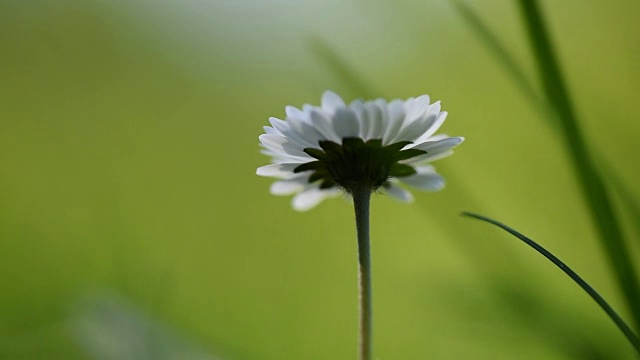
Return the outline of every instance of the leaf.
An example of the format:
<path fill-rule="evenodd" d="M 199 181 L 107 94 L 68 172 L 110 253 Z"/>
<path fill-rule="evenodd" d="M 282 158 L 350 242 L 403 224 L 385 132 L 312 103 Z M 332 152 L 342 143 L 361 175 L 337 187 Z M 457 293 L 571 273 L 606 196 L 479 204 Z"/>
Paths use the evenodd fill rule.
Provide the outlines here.
<path fill-rule="evenodd" d="M 501 228 L 519 239 L 531 247 L 550 261 L 564 272 L 586 292 L 605 312 L 618 327 L 640 355 L 640 339 L 636 336 L 628 325 L 624 321 L 597 291 L 594 289 L 567 265 L 554 255 L 531 239 L 511 228 L 495 220 L 476 214 L 464 211 L 461 215 L 466 216 L 492 224 Z"/>
<path fill-rule="evenodd" d="M 460 0 L 454 0 L 452 3 L 465 22 L 471 29 L 473 34 L 477 36 L 496 60 L 516 84 L 527 97 L 535 109 L 542 112 L 543 118 L 556 129 L 561 125 L 558 115 L 545 99 L 540 96 L 531 82 L 528 80 L 524 70 L 518 65 L 516 60 L 507 50 L 497 37 L 474 11 L 464 2 Z M 615 190 L 619 193 L 623 205 L 636 221 L 634 221 L 636 236 L 640 238 L 640 201 L 634 196 L 629 187 L 621 181 L 619 176 L 612 171 L 612 167 L 599 151 L 594 151 L 596 163 L 601 164 L 604 170 L 603 175 L 607 182 L 612 184 Z"/>
<path fill-rule="evenodd" d="M 536 0 L 520 0 L 519 3 L 535 58 L 538 64 L 540 76 L 547 101 L 558 115 L 561 131 L 569 153 L 572 159 L 571 163 L 578 178 L 579 183 L 609 262 L 616 276 L 618 284 L 624 293 L 626 302 L 633 316 L 636 327 L 640 328 L 640 284 L 634 264 L 630 258 L 626 240 L 617 217 L 614 211 L 610 195 L 600 174 L 591 156 L 570 97 L 569 91 L 559 64 L 541 11 Z"/>

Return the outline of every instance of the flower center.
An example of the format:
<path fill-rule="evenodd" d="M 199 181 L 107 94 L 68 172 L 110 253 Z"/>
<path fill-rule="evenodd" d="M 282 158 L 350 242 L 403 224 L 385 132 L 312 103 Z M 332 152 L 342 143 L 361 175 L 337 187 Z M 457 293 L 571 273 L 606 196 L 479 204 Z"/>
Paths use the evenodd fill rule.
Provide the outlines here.
<path fill-rule="evenodd" d="M 387 184 L 389 177 L 399 177 L 412 175 L 417 172 L 412 166 L 399 163 L 400 161 L 424 154 L 426 151 L 415 149 L 400 150 L 412 142 L 404 141 L 384 146 L 381 139 L 374 139 L 364 142 L 361 138 L 349 137 L 342 139 L 342 145 L 328 140 L 318 141 L 321 149 L 313 148 L 305 148 L 304 152 L 317 160 L 300 165 L 294 169 L 295 173 L 307 171 L 314 171 L 308 179 L 310 183 L 321 180 L 320 188 L 325 189 L 338 186 L 349 192 L 364 187 L 374 190 Z"/>

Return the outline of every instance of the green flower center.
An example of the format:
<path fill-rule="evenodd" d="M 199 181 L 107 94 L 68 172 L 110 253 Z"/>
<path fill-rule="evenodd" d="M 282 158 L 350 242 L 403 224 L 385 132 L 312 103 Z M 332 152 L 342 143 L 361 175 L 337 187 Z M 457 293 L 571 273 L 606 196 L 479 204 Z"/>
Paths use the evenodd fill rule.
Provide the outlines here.
<path fill-rule="evenodd" d="M 320 188 L 325 189 L 339 186 L 349 192 L 364 187 L 375 190 L 387 184 L 390 177 L 401 177 L 415 174 L 416 170 L 411 166 L 398 162 L 427 153 L 426 151 L 415 149 L 400 150 L 412 142 L 404 141 L 384 146 L 381 139 L 373 139 L 365 142 L 359 138 L 350 137 L 342 139 L 342 145 L 328 140 L 318 141 L 322 150 L 315 148 L 305 148 L 304 152 L 317 160 L 300 165 L 294 169 L 295 173 L 313 170 L 312 174 L 309 178 L 309 182 L 321 181 Z"/>

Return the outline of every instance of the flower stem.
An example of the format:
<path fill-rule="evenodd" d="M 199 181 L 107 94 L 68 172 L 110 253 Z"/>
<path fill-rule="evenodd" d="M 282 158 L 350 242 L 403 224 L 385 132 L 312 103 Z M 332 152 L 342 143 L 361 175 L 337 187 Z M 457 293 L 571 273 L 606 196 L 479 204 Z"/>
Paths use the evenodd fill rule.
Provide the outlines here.
<path fill-rule="evenodd" d="M 367 187 L 362 187 L 351 190 L 353 197 L 356 221 L 359 267 L 359 355 L 359 360 L 370 360 L 372 357 L 372 298 L 371 275 L 370 244 L 369 228 L 371 188 Z"/>

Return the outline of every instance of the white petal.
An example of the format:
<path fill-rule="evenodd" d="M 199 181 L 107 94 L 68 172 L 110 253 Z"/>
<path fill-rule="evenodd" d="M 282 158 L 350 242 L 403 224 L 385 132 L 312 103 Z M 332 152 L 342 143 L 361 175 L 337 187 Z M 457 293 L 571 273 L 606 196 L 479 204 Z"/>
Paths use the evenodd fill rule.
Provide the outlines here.
<path fill-rule="evenodd" d="M 432 167 L 419 167 L 416 174 L 410 176 L 397 178 L 402 182 L 419 189 L 430 191 L 435 191 L 440 190 L 444 187 L 445 183 L 444 178 L 434 171 Z"/>
<path fill-rule="evenodd" d="M 412 147 L 413 148 L 423 150 L 429 153 L 441 152 L 441 151 L 450 149 L 460 144 L 465 139 L 461 137 L 450 137 L 445 139 L 434 141 L 429 141 L 422 143 L 420 143 Z"/>
<path fill-rule="evenodd" d="M 346 106 L 344 102 L 338 95 L 331 91 L 325 91 L 322 96 L 321 105 L 323 110 L 331 112 L 335 112 L 339 108 Z"/>
<path fill-rule="evenodd" d="M 285 112 L 288 118 L 296 118 L 303 122 L 308 123 L 310 123 L 310 117 L 309 119 L 308 111 L 302 111 L 299 109 L 295 107 L 291 106 L 286 106 L 285 108 Z M 305 106 L 309 106 L 311 105 L 307 105 Z"/>
<path fill-rule="evenodd" d="M 446 119 L 448 113 L 445 111 L 442 112 L 440 112 L 435 116 L 435 120 L 433 120 L 429 129 L 421 136 L 415 141 L 417 142 L 421 142 L 429 140 L 430 141 L 434 140 L 431 136 L 439 129 Z M 431 105 L 434 106 L 435 104 Z"/>
<path fill-rule="evenodd" d="M 274 117 L 270 117 L 269 120 L 270 123 L 274 129 L 278 130 L 281 134 L 285 133 L 290 130 L 290 128 L 289 124 L 285 121 Z"/>
<path fill-rule="evenodd" d="M 309 123 L 296 117 L 287 117 L 287 121 L 291 129 L 296 134 L 294 135 L 287 134 L 288 136 L 295 137 L 304 143 L 304 147 L 309 147 L 318 146 L 318 141 L 324 137 L 311 125 L 310 121 L 309 119 Z"/>
<path fill-rule="evenodd" d="M 392 183 L 388 184 L 390 185 L 384 187 L 381 189 L 383 193 L 393 197 L 400 201 L 408 203 L 413 201 L 414 199 L 411 193 L 408 191 Z"/>
<path fill-rule="evenodd" d="M 316 187 L 303 191 L 293 197 L 292 202 L 292 206 L 295 210 L 300 211 L 306 211 L 316 206 L 325 199 L 329 197 L 335 196 L 337 192 L 334 190 L 321 190 Z"/>
<path fill-rule="evenodd" d="M 269 150 L 277 154 L 285 153 L 281 145 L 287 140 L 283 136 L 274 134 L 263 134 L 259 136 L 259 140 L 262 145 Z"/>
<path fill-rule="evenodd" d="M 392 178 L 387 186 L 380 190 L 385 193 L 402 201 L 408 202 L 413 200 L 411 193 L 405 189 L 402 183 L 426 190 L 440 190 L 444 185 L 444 179 L 425 163 L 452 154 L 451 149 L 462 142 L 464 138 L 452 138 L 442 134 L 434 135 L 446 119 L 447 113 L 441 111 L 440 103 L 429 104 L 430 98 L 426 95 L 404 101 L 394 100 L 388 103 L 383 98 L 368 102 L 357 100 L 346 106 L 343 100 L 333 92 L 327 90 L 322 97 L 321 106 L 303 105 L 301 109 L 289 106 L 284 109 L 287 115 L 285 120 L 270 118 L 271 126 L 264 126 L 264 133 L 259 137 L 262 148 L 261 152 L 270 156 L 272 164 L 258 168 L 255 172 L 261 176 L 274 177 L 278 179 L 271 186 L 271 192 L 276 195 L 293 195 L 292 204 L 295 210 L 304 211 L 315 206 L 326 198 L 335 196 L 341 193 L 337 188 L 320 190 L 318 181 L 309 185 L 308 180 L 311 172 L 294 173 L 295 168 L 305 163 L 316 160 L 303 151 L 308 147 L 318 148 L 319 141 L 330 140 L 340 144 L 345 137 L 358 137 L 364 140 L 381 139 L 385 146 L 398 141 L 412 141 L 405 147 L 425 150 L 425 154 L 401 162 L 416 167 L 417 173 L 408 177 Z"/>
<path fill-rule="evenodd" d="M 429 115 L 430 116 L 439 116 L 437 115 L 441 113 L 441 103 L 440 101 L 436 101 L 425 109 L 425 113 Z"/>
<path fill-rule="evenodd" d="M 355 114 L 351 109 L 347 108 L 338 108 L 335 113 L 333 117 L 333 126 L 336 133 L 339 138 L 352 137 L 359 137 L 359 124 L 357 118 Z"/>
<path fill-rule="evenodd" d="M 302 150 L 305 148 L 287 138 L 279 135 L 273 134 L 263 134 L 258 137 L 262 145 L 275 156 L 283 156 L 288 155 L 302 158 L 303 159 L 313 159 Z"/>
<path fill-rule="evenodd" d="M 409 164 L 419 164 L 431 162 L 444 158 L 448 157 L 454 153 L 451 149 L 447 151 L 433 153 L 422 155 L 402 161 L 400 163 Z"/>
<path fill-rule="evenodd" d="M 268 126 L 263 126 L 263 130 L 264 130 L 266 134 L 272 134 L 281 135 L 281 134 L 278 130 Z"/>
<path fill-rule="evenodd" d="M 384 121 L 382 109 L 375 103 L 369 103 L 365 108 L 365 116 L 369 123 L 369 127 L 368 132 L 365 136 L 364 140 L 377 139 L 381 139 L 383 134 L 382 134 L 385 129 L 384 126 Z"/>
<path fill-rule="evenodd" d="M 291 142 L 285 142 L 282 146 L 284 150 L 287 154 L 301 158 L 306 158 L 307 160 L 303 162 L 312 161 L 314 160 L 314 159 L 304 152 L 302 148 L 298 145 Z"/>
<path fill-rule="evenodd" d="M 306 182 L 306 177 L 290 180 L 285 180 L 277 181 L 272 184 L 270 188 L 270 192 L 275 195 L 291 195 L 297 193 L 301 191 L 305 188 Z"/>
<path fill-rule="evenodd" d="M 407 125 L 391 140 L 391 143 L 402 141 L 414 141 L 423 135 L 426 130 L 428 130 L 431 124 L 430 124 L 425 121 L 417 120 L 405 125 Z"/>
<path fill-rule="evenodd" d="M 395 100 L 390 102 L 387 107 L 388 115 L 385 133 L 384 132 L 383 139 L 383 145 L 387 145 L 391 144 L 391 140 L 395 138 L 403 124 L 405 112 L 404 111 L 404 104 L 399 100 Z"/>
<path fill-rule="evenodd" d="M 320 111 L 312 110 L 310 114 L 311 120 L 313 125 L 316 129 L 324 138 L 324 140 L 330 140 L 337 143 L 341 142 L 339 137 L 336 134 L 329 119 Z"/>
<path fill-rule="evenodd" d="M 290 130 L 281 129 L 281 132 L 286 136 L 290 138 L 294 141 L 301 144 L 303 148 L 308 147 L 313 147 L 318 145 L 318 141 L 323 137 L 317 130 L 312 123 L 309 111 L 317 109 L 318 108 L 308 105 L 304 105 L 308 110 L 303 111 L 291 106 L 287 106 L 285 110 L 287 114 L 286 125 Z"/>
<path fill-rule="evenodd" d="M 299 147 L 304 148 L 311 146 L 311 145 L 308 141 L 304 139 L 294 131 L 291 129 L 290 122 L 285 121 L 272 117 L 269 120 L 273 127 L 283 136 L 291 141 L 296 143 Z M 302 120 L 296 120 L 299 122 Z"/>
<path fill-rule="evenodd" d="M 316 111 L 323 110 L 319 107 L 308 104 L 304 104 L 302 108 L 302 110 L 304 113 L 305 114 L 310 114 L 312 110 L 313 111 Z"/>
<path fill-rule="evenodd" d="M 277 154 L 267 149 L 264 149 L 260 151 L 263 155 L 272 156 L 271 162 L 275 164 L 296 163 L 300 164 L 308 162 L 315 160 L 305 153 L 303 158 L 303 156 L 297 156 L 291 155 L 284 153 L 279 153 Z"/>
<path fill-rule="evenodd" d="M 437 141 L 445 139 L 450 138 L 450 136 L 446 134 L 436 134 L 438 135 L 429 136 L 429 138 L 423 141 L 420 141 L 420 139 L 416 140 L 415 145 L 428 141 L 431 142 Z"/>
<path fill-rule="evenodd" d="M 417 156 L 408 160 L 407 163 L 418 163 L 422 162 L 431 161 L 445 157 L 451 154 L 451 149 L 459 144 L 465 139 L 461 137 L 452 137 L 440 140 L 434 141 L 430 141 L 418 144 L 412 147 L 413 148 L 421 150 L 428 152 L 423 155 Z"/>
<path fill-rule="evenodd" d="M 427 111 L 429 107 L 430 97 L 427 95 L 422 95 L 415 99 L 408 100 L 405 104 L 405 112 L 406 110 L 405 122 L 413 122 L 419 118 Z"/>
<path fill-rule="evenodd" d="M 298 166 L 302 164 L 298 163 L 284 163 L 282 164 L 272 164 L 260 167 L 257 169 L 256 174 L 260 176 L 271 177 L 288 177 L 294 175 L 293 170 Z"/>
<path fill-rule="evenodd" d="M 354 100 L 349 106 L 353 111 L 356 116 L 358 123 L 359 130 L 358 137 L 364 140 L 369 130 L 370 122 L 365 112 L 364 102 L 361 100 Z"/>

